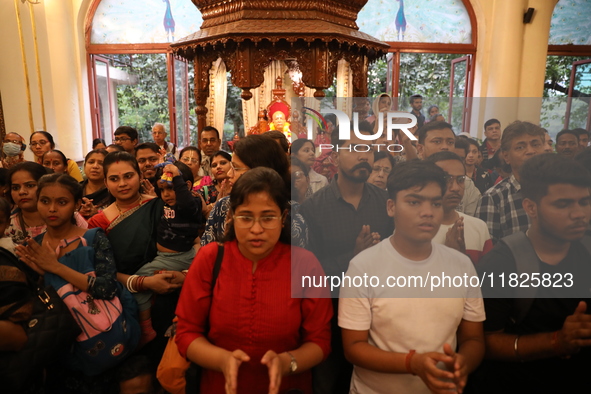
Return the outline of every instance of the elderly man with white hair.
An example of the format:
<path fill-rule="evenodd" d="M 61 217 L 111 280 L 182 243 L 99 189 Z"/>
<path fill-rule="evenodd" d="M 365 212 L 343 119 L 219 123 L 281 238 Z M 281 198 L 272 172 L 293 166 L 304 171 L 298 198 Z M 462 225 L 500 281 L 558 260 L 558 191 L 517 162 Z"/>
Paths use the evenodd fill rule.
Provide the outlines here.
<path fill-rule="evenodd" d="M 152 134 L 154 142 L 162 149 L 178 158 L 176 147 L 173 143 L 165 141 L 167 134 L 166 129 L 164 124 L 160 123 L 155 123 L 152 129 Z"/>

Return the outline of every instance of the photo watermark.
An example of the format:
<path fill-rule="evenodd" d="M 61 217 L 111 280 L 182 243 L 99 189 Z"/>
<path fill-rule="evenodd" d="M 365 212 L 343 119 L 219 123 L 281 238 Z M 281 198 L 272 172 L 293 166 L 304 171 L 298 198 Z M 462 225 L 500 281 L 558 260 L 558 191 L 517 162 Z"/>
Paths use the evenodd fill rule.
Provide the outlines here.
<path fill-rule="evenodd" d="M 373 133 L 368 134 L 364 133 L 359 130 L 360 116 L 359 112 L 353 111 L 350 115 L 341 110 L 329 108 L 325 109 L 321 112 L 308 107 L 302 107 L 305 112 L 307 136 L 308 139 L 313 140 L 315 132 L 314 127 L 316 126 L 324 130 L 328 129 L 328 123 L 324 115 L 331 114 L 335 115 L 338 123 L 336 127 L 339 140 L 351 140 L 351 132 L 360 139 L 364 141 L 377 141 L 380 137 L 385 136 L 387 141 L 395 141 L 395 134 L 399 131 L 403 133 L 412 141 L 418 140 L 410 130 L 417 125 L 417 119 L 415 115 L 409 113 L 399 112 L 378 112 L 375 116 L 376 127 Z M 352 144 L 346 147 L 335 146 L 332 144 L 319 144 L 319 148 L 320 152 L 330 150 L 334 150 L 339 151 L 341 149 L 358 152 L 381 151 L 387 151 L 393 153 L 403 152 L 404 148 L 401 144 L 395 143 L 391 144 L 379 143 L 369 143 L 367 144 Z"/>

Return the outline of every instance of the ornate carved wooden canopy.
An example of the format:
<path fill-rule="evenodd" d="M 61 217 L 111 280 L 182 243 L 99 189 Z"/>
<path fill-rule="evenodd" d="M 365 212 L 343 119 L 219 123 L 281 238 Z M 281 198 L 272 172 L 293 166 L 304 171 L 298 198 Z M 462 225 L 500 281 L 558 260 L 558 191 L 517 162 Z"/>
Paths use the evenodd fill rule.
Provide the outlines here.
<path fill-rule="evenodd" d="M 199 130 L 207 112 L 205 105 L 209 92 L 209 71 L 213 62 L 220 56 L 232 74 L 232 83 L 243 90 L 242 97 L 247 100 L 253 96 L 250 90 L 259 86 L 264 80 L 264 70 L 272 60 L 296 59 L 302 74 L 302 80 L 307 87 L 316 89 L 315 97 L 324 97 L 324 90 L 331 86 L 340 59 L 348 60 L 353 74 L 353 95 L 358 97 L 367 96 L 367 71 L 369 63 L 386 53 L 389 46 L 366 34 L 359 31 L 355 21 L 359 12 L 368 0 L 192 0 L 202 13 L 203 23 L 199 31 L 172 44 L 173 53 L 195 62 L 195 92 L 197 104 L 196 111 L 200 120 Z"/>

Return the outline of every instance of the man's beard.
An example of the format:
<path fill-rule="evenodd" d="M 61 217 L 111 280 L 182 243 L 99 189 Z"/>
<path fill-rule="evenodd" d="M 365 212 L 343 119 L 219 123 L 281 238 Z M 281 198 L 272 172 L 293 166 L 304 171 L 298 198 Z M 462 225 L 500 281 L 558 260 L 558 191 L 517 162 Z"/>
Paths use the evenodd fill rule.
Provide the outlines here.
<path fill-rule="evenodd" d="M 368 162 L 361 162 L 353 167 L 349 172 L 341 171 L 343 176 L 350 181 L 356 183 L 363 183 L 367 181 L 372 172 L 372 168 Z M 353 175 L 354 172 L 360 169 L 367 169 L 367 175 Z"/>

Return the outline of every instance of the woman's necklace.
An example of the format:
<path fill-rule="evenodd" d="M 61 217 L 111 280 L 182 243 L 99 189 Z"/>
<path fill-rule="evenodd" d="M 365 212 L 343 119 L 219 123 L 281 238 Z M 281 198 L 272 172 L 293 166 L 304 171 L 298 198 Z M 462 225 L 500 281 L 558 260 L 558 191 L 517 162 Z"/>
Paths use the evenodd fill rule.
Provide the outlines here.
<path fill-rule="evenodd" d="M 124 212 L 129 211 L 127 210 L 131 209 L 141 202 L 141 197 L 142 199 L 141 193 L 138 199 L 134 205 L 130 208 L 125 209 L 123 212 L 119 205 L 117 201 L 115 201 L 115 205 L 120 215 Z"/>

